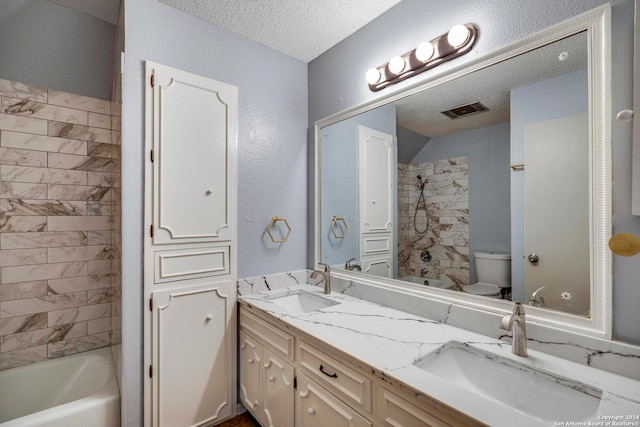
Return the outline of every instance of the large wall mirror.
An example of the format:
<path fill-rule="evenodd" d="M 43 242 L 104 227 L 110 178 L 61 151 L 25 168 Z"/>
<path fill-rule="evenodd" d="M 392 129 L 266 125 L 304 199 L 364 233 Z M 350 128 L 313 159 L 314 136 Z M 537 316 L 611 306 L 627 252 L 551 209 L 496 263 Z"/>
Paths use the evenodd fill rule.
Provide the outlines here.
<path fill-rule="evenodd" d="M 609 6 L 603 6 L 539 33 L 440 78 L 320 121 L 316 125 L 316 260 L 331 265 L 336 275 L 428 294 L 435 298 L 490 310 L 503 310 L 516 300 L 528 305 L 530 314 L 538 321 L 610 338 L 611 261 L 605 245 L 611 232 L 609 102 Z"/>

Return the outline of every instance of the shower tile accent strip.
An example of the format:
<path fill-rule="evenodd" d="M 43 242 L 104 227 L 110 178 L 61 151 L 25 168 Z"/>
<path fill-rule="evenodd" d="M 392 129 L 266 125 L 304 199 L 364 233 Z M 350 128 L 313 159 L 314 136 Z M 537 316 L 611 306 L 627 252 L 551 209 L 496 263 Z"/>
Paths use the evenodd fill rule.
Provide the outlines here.
<path fill-rule="evenodd" d="M 0 79 L 0 370 L 121 343 L 120 217 L 120 109 L 117 103 Z"/>
<path fill-rule="evenodd" d="M 469 244 L 468 165 L 466 156 L 458 157 L 416 164 L 398 164 L 398 220 L 399 228 L 398 251 L 399 276 L 419 276 L 423 268 L 429 269 L 424 277 L 464 285 L 469 284 Z M 420 192 L 420 187 L 416 178 L 417 174 L 427 179 L 424 189 L 427 203 L 419 207 L 417 219 L 417 226 L 420 231 L 427 227 L 427 214 L 429 219 L 429 231 L 422 237 L 415 232 L 413 221 L 416 205 Z M 433 259 L 426 265 L 419 256 L 424 249 L 429 250 Z"/>

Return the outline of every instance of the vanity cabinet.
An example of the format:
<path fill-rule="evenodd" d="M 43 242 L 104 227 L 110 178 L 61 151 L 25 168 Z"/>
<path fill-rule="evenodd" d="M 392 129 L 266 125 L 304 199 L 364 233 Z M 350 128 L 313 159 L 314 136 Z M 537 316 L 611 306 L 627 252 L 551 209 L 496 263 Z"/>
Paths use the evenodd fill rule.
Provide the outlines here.
<path fill-rule="evenodd" d="M 239 337 L 240 380 L 239 384 L 240 392 L 240 400 L 245 406 L 264 427 L 293 427 L 294 404 L 294 368 L 256 340 L 241 331 Z"/>
<path fill-rule="evenodd" d="M 240 325 L 240 400 L 263 427 L 295 426 L 300 427 L 357 427 L 388 426 L 392 427 L 453 426 L 467 427 L 483 425 L 474 420 L 423 396 L 417 396 L 393 386 L 356 366 L 333 351 L 325 344 L 293 331 L 256 310 L 240 305 L 239 311 Z M 285 379 L 293 376 L 294 388 L 289 388 Z M 266 414 L 276 414 L 276 410 L 282 419 L 268 418 Z"/>
<path fill-rule="evenodd" d="M 145 65 L 146 92 L 145 115 L 144 310 L 144 391 L 145 427 L 202 426 L 220 422 L 236 413 L 237 389 L 236 227 L 237 207 L 237 87 L 147 61 Z"/>

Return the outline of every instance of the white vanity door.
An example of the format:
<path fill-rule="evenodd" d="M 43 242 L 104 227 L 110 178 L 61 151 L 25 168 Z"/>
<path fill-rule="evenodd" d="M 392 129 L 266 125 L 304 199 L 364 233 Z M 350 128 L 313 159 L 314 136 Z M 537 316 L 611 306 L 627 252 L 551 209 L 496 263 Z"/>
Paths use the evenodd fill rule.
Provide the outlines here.
<path fill-rule="evenodd" d="M 232 238 L 235 219 L 235 193 L 233 189 L 235 173 L 235 160 L 237 101 L 237 87 L 157 64 L 149 63 L 152 68 L 152 92 L 153 152 L 148 154 L 153 157 L 153 223 L 154 231 L 153 244 L 186 243 L 220 241 L 227 241 Z"/>
<path fill-rule="evenodd" d="M 280 358 L 276 356 L 270 351 L 263 347 L 262 381 L 263 387 L 263 408 L 265 421 L 264 427 L 294 427 L 294 369 Z"/>
<path fill-rule="evenodd" d="M 260 415 L 261 407 L 261 376 L 262 354 L 262 346 L 243 332 L 240 332 L 239 339 L 239 369 L 240 381 L 239 385 L 240 399 L 247 409 L 251 409 L 253 414 L 256 418 L 261 419 Z"/>
<path fill-rule="evenodd" d="M 235 287 L 229 280 L 175 289 L 153 293 L 152 344 L 152 358 L 151 373 L 153 410 L 151 416 L 151 426 L 159 427 L 195 426 L 229 417 L 234 409 L 233 388 L 237 385 L 233 383 L 235 331 L 230 330 L 233 310 L 232 304 Z"/>

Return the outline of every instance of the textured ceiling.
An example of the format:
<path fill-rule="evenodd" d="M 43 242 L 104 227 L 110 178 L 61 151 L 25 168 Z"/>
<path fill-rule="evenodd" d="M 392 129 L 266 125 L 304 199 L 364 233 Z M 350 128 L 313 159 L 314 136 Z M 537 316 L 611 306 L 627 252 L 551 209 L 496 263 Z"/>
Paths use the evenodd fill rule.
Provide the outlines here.
<path fill-rule="evenodd" d="M 48 0 L 57 4 L 97 18 L 115 25 L 117 24 L 120 5 L 120 0 Z"/>
<path fill-rule="evenodd" d="M 162 2 L 285 54 L 305 62 L 309 62 L 333 46 L 337 44 L 395 5 L 401 0 L 158 0 Z"/>
<path fill-rule="evenodd" d="M 398 125 L 429 137 L 435 137 L 508 121 L 510 117 L 510 91 L 516 88 L 526 86 L 588 67 L 587 33 L 581 33 L 508 60 L 439 86 L 396 101 Z M 490 111 L 451 120 L 439 112 L 470 103 L 479 101 L 488 107 Z M 561 61 L 558 56 L 564 52 L 568 53 L 566 59 Z"/>

